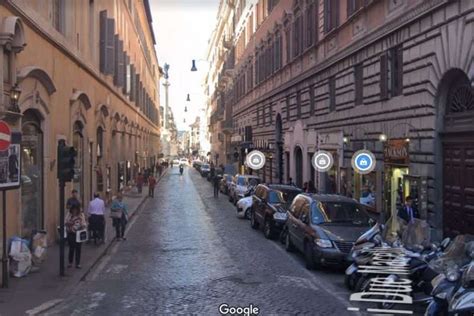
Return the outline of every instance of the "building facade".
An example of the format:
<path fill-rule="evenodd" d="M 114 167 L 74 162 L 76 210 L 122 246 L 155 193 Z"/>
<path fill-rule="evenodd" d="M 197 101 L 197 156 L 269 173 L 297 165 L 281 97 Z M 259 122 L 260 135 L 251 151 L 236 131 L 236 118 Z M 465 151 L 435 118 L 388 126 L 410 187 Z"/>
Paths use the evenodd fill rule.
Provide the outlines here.
<path fill-rule="evenodd" d="M 159 83 L 160 72 L 154 48 L 155 40 L 151 25 L 152 21 L 148 1 L 110 1 L 102 0 L 80 1 L 19 0 L 15 1 L 2 1 L 0 8 L 2 61 L 0 69 L 3 75 L 1 117 L 10 122 L 12 131 L 21 132 L 21 187 L 7 193 L 7 238 L 15 235 L 30 238 L 34 231 L 43 229 L 48 232 L 50 242 L 57 238 L 56 230 L 59 220 L 59 199 L 57 173 L 57 145 L 59 140 L 64 140 L 77 151 L 74 181 L 67 185 L 67 192 L 74 188 L 78 190 L 82 203 L 86 207 L 94 192 L 114 194 L 125 187 L 141 169 L 153 166 L 160 149 L 159 126 Z M 19 116 L 10 111 L 10 93 L 16 84 L 22 92 L 19 101 Z"/>
<path fill-rule="evenodd" d="M 224 88 L 226 116 L 230 112 L 233 119 L 233 130 L 227 156 L 235 151 L 242 165 L 246 151 L 256 148 L 267 153 L 267 165 L 257 173 L 267 182 L 287 182 L 291 179 L 299 186 L 313 180 L 319 192 L 344 194 L 360 200 L 372 197 L 372 207 L 388 216 L 394 213 L 408 195 L 414 196 L 421 217 L 429 221 L 436 236 L 474 232 L 473 160 L 474 144 L 474 43 L 474 9 L 471 1 L 372 0 L 368 1 L 348 0 L 263 0 L 247 1 L 235 1 L 234 35 L 232 40 L 236 58 L 232 79 Z M 361 149 L 368 149 L 376 156 L 376 169 L 368 175 L 361 175 L 353 171 L 351 160 L 354 153 Z M 334 158 L 334 165 L 329 172 L 316 172 L 311 163 L 313 154 L 319 150 L 327 150 Z M 239 6 L 246 8 L 238 11 Z"/>

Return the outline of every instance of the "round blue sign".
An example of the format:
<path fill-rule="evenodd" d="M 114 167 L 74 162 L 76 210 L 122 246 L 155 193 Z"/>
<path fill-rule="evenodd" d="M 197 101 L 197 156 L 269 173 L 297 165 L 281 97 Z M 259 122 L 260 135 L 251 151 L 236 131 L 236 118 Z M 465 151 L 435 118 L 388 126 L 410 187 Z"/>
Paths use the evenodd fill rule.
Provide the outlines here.
<path fill-rule="evenodd" d="M 352 160 L 352 165 L 355 171 L 360 174 L 367 174 L 371 172 L 375 169 L 376 162 L 375 157 L 372 152 L 371 152 L 367 150 L 359 150 L 353 155 Z"/>

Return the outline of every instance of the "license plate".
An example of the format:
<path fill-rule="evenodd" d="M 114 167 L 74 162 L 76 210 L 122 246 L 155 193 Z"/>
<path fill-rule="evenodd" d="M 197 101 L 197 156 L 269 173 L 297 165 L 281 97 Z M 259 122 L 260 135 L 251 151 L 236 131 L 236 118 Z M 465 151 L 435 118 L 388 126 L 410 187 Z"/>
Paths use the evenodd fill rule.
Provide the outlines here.
<path fill-rule="evenodd" d="M 346 270 L 345 273 L 346 275 L 350 275 L 354 273 L 357 269 L 357 266 L 355 264 L 351 264 Z"/>

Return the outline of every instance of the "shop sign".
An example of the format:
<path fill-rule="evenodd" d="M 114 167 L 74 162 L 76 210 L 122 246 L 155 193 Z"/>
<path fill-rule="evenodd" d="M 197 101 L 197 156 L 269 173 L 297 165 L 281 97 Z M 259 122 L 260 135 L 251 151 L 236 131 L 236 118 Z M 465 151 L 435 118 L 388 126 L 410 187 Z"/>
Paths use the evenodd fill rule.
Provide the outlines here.
<path fill-rule="evenodd" d="M 391 139 L 386 142 L 384 150 L 384 162 L 388 164 L 409 165 L 409 143 L 404 139 Z"/>

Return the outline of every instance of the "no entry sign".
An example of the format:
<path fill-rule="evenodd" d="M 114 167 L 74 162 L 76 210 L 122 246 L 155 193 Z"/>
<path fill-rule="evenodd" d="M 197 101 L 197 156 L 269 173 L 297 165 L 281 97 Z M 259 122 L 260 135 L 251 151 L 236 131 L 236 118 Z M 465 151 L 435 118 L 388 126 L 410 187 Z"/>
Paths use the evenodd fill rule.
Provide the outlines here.
<path fill-rule="evenodd" d="M 0 151 L 4 151 L 9 149 L 10 148 L 11 140 L 11 132 L 10 128 L 6 122 L 2 121 L 0 121 Z"/>

